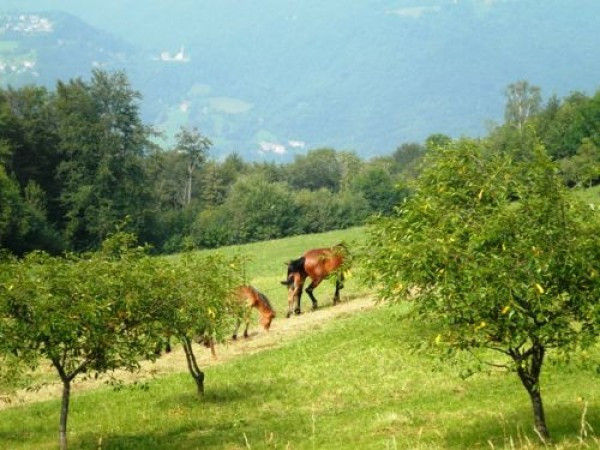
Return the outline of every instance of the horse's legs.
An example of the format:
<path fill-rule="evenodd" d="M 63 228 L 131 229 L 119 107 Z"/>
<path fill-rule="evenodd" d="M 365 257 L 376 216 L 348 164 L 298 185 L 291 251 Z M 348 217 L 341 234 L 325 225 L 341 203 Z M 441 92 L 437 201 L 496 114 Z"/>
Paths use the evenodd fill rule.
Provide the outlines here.
<path fill-rule="evenodd" d="M 341 289 L 343 289 L 344 285 L 343 280 L 344 282 L 344 277 L 343 273 L 341 273 L 336 280 L 336 287 L 333 302 L 334 306 L 335 305 L 340 302 L 340 295 L 339 293 Z"/>
<path fill-rule="evenodd" d="M 243 334 L 246 339 L 248 336 L 248 331 L 251 313 L 251 307 L 248 307 L 244 312 L 243 318 L 245 326 L 244 332 Z M 237 339 L 237 335 L 239 328 L 241 324 L 241 319 L 238 317 L 236 320 L 235 328 L 233 334 L 232 339 L 235 340 Z"/>
<path fill-rule="evenodd" d="M 313 290 L 319 285 L 322 280 L 323 279 L 314 279 L 316 280 L 312 280 L 311 284 L 307 287 L 306 291 L 309 296 L 311 299 L 313 307 L 313 311 L 314 310 L 318 308 L 318 304 L 317 300 L 313 294 Z"/>
<path fill-rule="evenodd" d="M 295 309 L 295 311 L 294 311 L 296 315 L 300 315 L 301 313 L 301 299 L 303 291 L 303 284 L 301 284 L 298 289 L 296 295 L 294 295 Z"/>

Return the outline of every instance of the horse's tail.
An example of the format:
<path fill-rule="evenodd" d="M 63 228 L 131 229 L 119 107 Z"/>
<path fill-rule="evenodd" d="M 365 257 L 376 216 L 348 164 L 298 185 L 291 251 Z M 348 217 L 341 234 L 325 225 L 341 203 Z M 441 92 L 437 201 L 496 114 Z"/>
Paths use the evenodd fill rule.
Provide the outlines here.
<path fill-rule="evenodd" d="M 302 275 L 306 275 L 305 269 L 304 267 L 306 258 L 303 256 L 295 260 L 290 261 L 288 265 L 288 276 L 293 273 L 298 272 L 302 274 Z"/>

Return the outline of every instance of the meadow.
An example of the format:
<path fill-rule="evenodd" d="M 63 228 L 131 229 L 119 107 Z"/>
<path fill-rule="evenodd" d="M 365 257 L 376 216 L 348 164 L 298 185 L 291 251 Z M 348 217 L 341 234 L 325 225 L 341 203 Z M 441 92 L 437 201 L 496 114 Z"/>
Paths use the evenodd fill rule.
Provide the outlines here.
<path fill-rule="evenodd" d="M 510 448 L 538 448 L 528 398 L 515 375 L 494 370 L 464 379 L 460 376 L 469 361 L 465 356 L 451 364 L 416 348 L 433 334 L 436 324 L 405 320 L 409 306 L 378 305 L 328 320 L 298 337 L 206 368 L 206 396 L 200 400 L 186 371 L 162 376 L 116 390 L 104 387 L 77 394 L 72 397 L 69 431 L 70 447 L 86 449 L 251 449 L 279 448 L 283 449 Z M 541 379 L 549 428 L 557 448 L 600 448 L 600 393 L 597 373 L 590 367 L 566 366 L 551 357 Z M 226 248 L 220 252 L 249 256 L 246 278 L 270 297 L 279 315 L 273 325 L 274 329 L 312 316 L 305 298 L 303 316 L 285 319 L 287 304 L 286 289 L 278 283 L 285 278 L 284 261 L 298 257 L 306 248 L 332 245 L 344 240 L 352 247 L 359 246 L 365 231 L 362 227 L 353 229 Z M 0 411 L 0 448 L 15 449 L 55 449 L 59 404 L 58 399 L 11 407 Z M 352 276 L 341 294 L 346 305 L 370 294 Z M 314 291 L 324 309 L 331 309 L 332 284 L 327 282 Z M 260 344 L 260 332 L 254 339 Z M 600 358 L 600 350 L 592 357 Z"/>

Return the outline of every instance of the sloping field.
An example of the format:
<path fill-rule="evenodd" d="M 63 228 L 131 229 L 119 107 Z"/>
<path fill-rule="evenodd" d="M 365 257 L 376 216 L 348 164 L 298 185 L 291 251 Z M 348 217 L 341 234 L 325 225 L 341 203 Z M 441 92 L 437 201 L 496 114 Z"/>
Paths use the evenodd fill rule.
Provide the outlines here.
<path fill-rule="evenodd" d="M 408 306 L 375 305 L 369 293 L 361 290 L 355 278 L 349 279 L 342 293 L 343 304 L 331 308 L 332 284 L 325 283 L 315 291 L 323 307 L 316 312 L 307 312 L 301 316 L 285 319 L 286 289 L 278 283 L 285 275 L 284 261 L 297 257 L 307 248 L 332 245 L 343 240 L 352 246 L 361 241 L 363 228 L 291 238 L 221 250 L 250 256 L 247 278 L 271 298 L 279 314 L 268 334 L 254 326 L 249 340 L 217 346 L 218 360 L 213 362 L 208 351 L 200 348 L 201 366 L 206 369 L 206 397 L 199 399 L 179 348 L 125 381 L 138 381 L 117 390 L 105 386 L 102 381 L 84 380 L 75 385 L 69 420 L 70 448 L 95 449 L 258 449 L 537 448 L 528 397 L 515 375 L 493 370 L 464 379 L 459 377 L 471 359 L 461 359 L 452 364 L 418 350 L 419 344 L 437 334 L 436 324 L 402 320 Z M 556 448 L 600 448 L 600 399 L 599 378 L 593 367 L 565 367 L 551 357 L 541 379 L 548 423 Z M 0 410 L 0 449 L 56 449 L 60 402 L 52 386 L 35 393 L 21 395 L 27 403 Z M 600 360 L 600 351 L 596 350 L 591 359 Z"/>
<path fill-rule="evenodd" d="M 361 304 L 354 312 L 342 315 L 313 313 L 286 321 L 282 327 L 291 327 L 298 318 L 320 319 L 317 326 L 307 326 L 290 341 L 283 338 L 280 346 L 255 334 L 248 345 L 249 354 L 235 357 L 207 369 L 206 398 L 198 399 L 191 377 L 185 372 L 167 375 L 118 391 L 102 388 L 73 396 L 70 424 L 72 448 L 134 449 L 195 448 L 233 449 L 258 448 L 326 449 L 351 448 L 535 448 L 528 399 L 516 377 L 494 372 L 462 380 L 458 375 L 462 366 L 450 366 L 429 355 L 413 352 L 414 346 L 433 330 L 431 325 L 397 321 L 402 309 L 383 306 L 373 308 L 369 301 L 356 300 L 348 304 Z M 598 448 L 600 441 L 592 431 L 600 429 L 600 393 L 597 376 L 591 371 L 549 365 L 542 380 L 549 425 L 558 448 Z M 59 401 L 53 400 L 0 411 L 0 440 L 2 448 L 55 448 Z M 180 367 L 175 357 L 173 364 Z"/>

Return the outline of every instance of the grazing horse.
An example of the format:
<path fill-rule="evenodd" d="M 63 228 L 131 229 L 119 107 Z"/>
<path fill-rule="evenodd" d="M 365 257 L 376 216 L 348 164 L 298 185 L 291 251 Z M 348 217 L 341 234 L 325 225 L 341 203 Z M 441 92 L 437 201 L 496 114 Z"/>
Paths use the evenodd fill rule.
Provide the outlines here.
<path fill-rule="evenodd" d="M 307 277 L 311 277 L 311 282 L 306 291 L 312 301 L 313 309 L 317 309 L 318 305 L 317 300 L 313 294 L 313 290 L 326 278 L 332 275 L 336 275 L 335 290 L 333 301 L 334 306 L 340 301 L 339 292 L 343 287 L 343 272 L 341 269 L 347 251 L 343 243 L 331 248 L 321 248 L 308 250 L 299 258 L 288 263 L 287 280 L 280 282 L 288 287 L 288 310 L 287 317 L 291 316 L 293 312 L 300 315 L 301 311 L 300 302 L 304 283 Z"/>
<path fill-rule="evenodd" d="M 237 299 L 243 304 L 245 309 L 243 314 L 245 323 L 244 336 L 246 339 L 248 336 L 248 330 L 252 308 L 256 308 L 260 315 L 260 320 L 261 324 L 266 331 L 268 331 L 272 321 L 276 314 L 267 297 L 252 286 L 246 285 L 240 287 L 237 291 Z M 237 335 L 241 322 L 241 321 L 238 317 L 232 338 L 237 340 Z"/>

